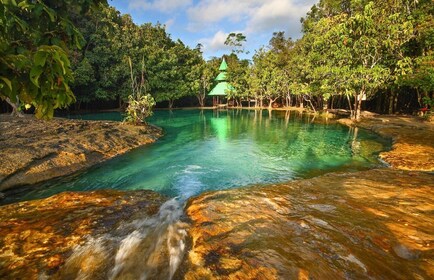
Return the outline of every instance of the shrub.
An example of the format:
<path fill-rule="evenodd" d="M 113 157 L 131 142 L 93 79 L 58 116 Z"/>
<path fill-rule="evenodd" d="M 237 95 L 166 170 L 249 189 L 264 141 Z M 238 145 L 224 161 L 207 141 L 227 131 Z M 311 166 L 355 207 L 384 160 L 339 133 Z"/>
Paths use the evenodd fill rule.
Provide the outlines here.
<path fill-rule="evenodd" d="M 126 116 L 125 121 L 138 125 L 143 123 L 146 124 L 145 119 L 153 114 L 152 110 L 156 103 L 154 99 L 149 93 L 145 95 L 141 95 L 136 97 L 136 98 L 131 95 L 129 97 L 129 104 L 126 110 Z"/>

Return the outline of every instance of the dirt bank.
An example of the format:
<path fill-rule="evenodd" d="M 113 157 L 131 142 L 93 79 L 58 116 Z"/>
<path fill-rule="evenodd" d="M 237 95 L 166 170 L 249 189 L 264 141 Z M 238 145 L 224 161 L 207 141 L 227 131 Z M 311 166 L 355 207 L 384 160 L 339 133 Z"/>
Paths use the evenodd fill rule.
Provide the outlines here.
<path fill-rule="evenodd" d="M 37 120 L 29 116 L 25 118 L 12 118 L 7 115 L 0 115 L 0 191 L 23 185 L 33 184 L 61 176 L 68 175 L 91 166 L 99 162 L 123 153 L 139 146 L 153 142 L 162 135 L 162 131 L 154 127 L 138 127 L 110 121 L 90 121 L 59 119 L 48 121 Z"/>

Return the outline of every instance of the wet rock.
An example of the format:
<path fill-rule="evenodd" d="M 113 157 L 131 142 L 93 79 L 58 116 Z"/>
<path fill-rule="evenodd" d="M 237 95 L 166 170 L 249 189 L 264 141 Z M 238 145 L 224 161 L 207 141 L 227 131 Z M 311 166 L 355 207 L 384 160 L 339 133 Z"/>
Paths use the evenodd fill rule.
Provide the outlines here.
<path fill-rule="evenodd" d="M 160 206 L 167 198 L 151 191 L 136 191 L 124 192 L 112 190 L 108 191 L 80 192 L 65 192 L 45 199 L 16 203 L 0 207 L 0 279 L 38 279 L 38 277 L 55 275 L 64 264 L 76 247 L 85 244 L 89 237 L 109 233 L 123 224 L 138 218 L 151 216 L 157 213 Z M 103 262 L 106 258 L 94 250 L 90 255 L 83 257 L 86 261 L 80 262 L 81 270 L 85 271 L 98 269 L 98 264 Z M 107 209 L 112 210 L 107 214 Z"/>
<path fill-rule="evenodd" d="M 393 247 L 393 251 L 400 257 L 407 260 L 415 260 L 419 258 L 420 252 L 416 250 L 412 250 L 401 244 L 399 244 L 394 246 Z"/>
<path fill-rule="evenodd" d="M 355 126 L 371 130 L 385 137 L 393 140 L 392 150 L 381 152 L 380 157 L 394 168 L 403 170 L 424 171 L 434 171 L 434 123 L 430 122 L 423 122 L 415 117 L 393 116 L 382 116 L 378 117 L 372 116 L 367 116 L 360 121 L 356 123 L 348 119 L 341 119 L 337 121 L 342 124 L 350 126 Z"/>
<path fill-rule="evenodd" d="M 161 129 L 152 126 L 144 127 L 132 126 L 118 122 L 96 121 L 88 121 L 61 119 L 54 119 L 50 121 L 37 120 L 32 117 L 20 118 L 13 118 L 0 114 L 0 191 L 23 185 L 33 184 L 61 176 L 68 175 L 115 156 L 142 145 L 154 142 L 162 133 Z"/>
<path fill-rule="evenodd" d="M 278 185 L 237 189 L 206 193 L 190 200 L 185 210 L 193 223 L 189 231 L 192 240 L 191 248 L 181 267 L 183 272 L 178 278 L 191 279 L 432 279 L 434 275 L 432 248 L 434 237 L 434 175 L 428 173 L 403 171 L 391 169 L 377 169 L 362 172 L 330 174 L 306 180 L 295 181 Z"/>

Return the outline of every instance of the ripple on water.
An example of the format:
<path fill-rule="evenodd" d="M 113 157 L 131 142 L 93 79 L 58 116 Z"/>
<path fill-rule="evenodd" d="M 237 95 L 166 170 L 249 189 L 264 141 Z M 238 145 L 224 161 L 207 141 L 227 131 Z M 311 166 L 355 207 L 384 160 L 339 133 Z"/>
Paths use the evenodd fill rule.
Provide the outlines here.
<path fill-rule="evenodd" d="M 181 110 L 173 112 L 157 110 L 149 122 L 164 128 L 165 135 L 154 144 L 136 149 L 124 155 L 103 163 L 82 173 L 58 180 L 53 180 L 44 184 L 35 190 L 16 197 L 22 200 L 48 196 L 66 190 L 91 190 L 103 188 L 126 189 L 136 190 L 141 189 L 151 189 L 170 196 L 190 197 L 206 191 L 224 189 L 255 184 L 267 184 L 320 175 L 332 171 L 361 170 L 381 165 L 377 156 L 378 152 L 386 148 L 388 144 L 377 136 L 361 130 L 357 131 L 335 124 L 310 123 L 308 116 L 291 113 L 288 115 L 273 111 L 270 115 L 265 111 L 251 111 L 247 110 L 218 112 L 210 110 L 203 111 L 193 110 Z M 87 115 L 88 120 L 94 115 Z"/>

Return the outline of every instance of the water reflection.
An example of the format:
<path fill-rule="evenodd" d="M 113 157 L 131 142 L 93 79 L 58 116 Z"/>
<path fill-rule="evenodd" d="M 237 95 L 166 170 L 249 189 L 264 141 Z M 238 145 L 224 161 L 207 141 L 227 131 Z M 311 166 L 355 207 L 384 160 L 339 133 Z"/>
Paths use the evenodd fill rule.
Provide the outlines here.
<path fill-rule="evenodd" d="M 378 152 L 385 149 L 387 144 L 375 135 L 360 130 L 356 131 L 340 125 L 320 121 L 309 115 L 300 112 L 257 110 L 180 110 L 176 111 L 156 111 L 150 122 L 165 129 L 165 136 L 152 145 L 140 148 L 73 176 L 50 181 L 21 195 L 17 194 L 18 199 L 29 199 L 48 196 L 66 190 L 91 190 L 104 188 L 125 189 L 150 189 L 172 196 L 188 197 L 209 190 L 224 189 L 254 184 L 280 182 L 300 178 L 305 178 L 333 171 L 367 169 L 381 164 L 377 158 Z M 80 116 L 86 119 L 96 118 L 101 119 L 100 115 Z M 113 113 L 104 117 L 114 119 Z"/>

